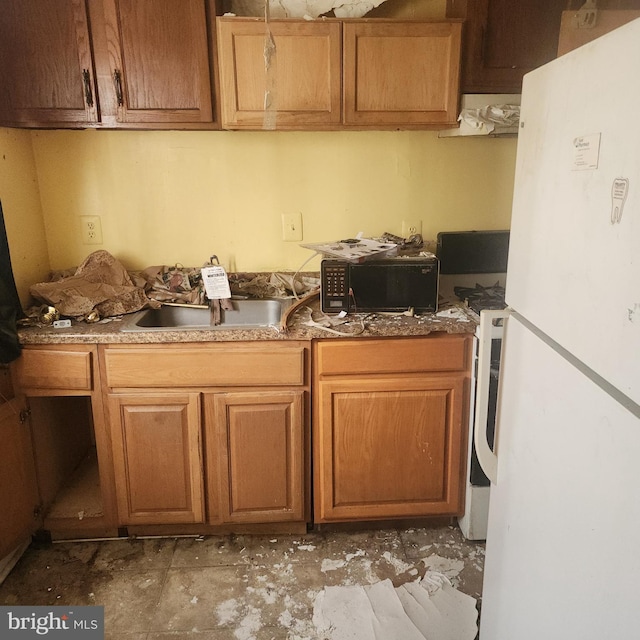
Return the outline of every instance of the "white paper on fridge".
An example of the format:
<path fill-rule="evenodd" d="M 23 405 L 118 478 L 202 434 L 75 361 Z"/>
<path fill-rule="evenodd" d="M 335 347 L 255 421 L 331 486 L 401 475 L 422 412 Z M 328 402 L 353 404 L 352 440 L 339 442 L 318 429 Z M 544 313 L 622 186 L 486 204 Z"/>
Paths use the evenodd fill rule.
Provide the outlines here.
<path fill-rule="evenodd" d="M 580 136 L 573 139 L 572 170 L 590 170 L 598 168 L 599 156 L 601 137 L 599 132 L 594 134 Z"/>
<path fill-rule="evenodd" d="M 206 294 L 209 299 L 225 299 L 231 297 L 230 287 L 225 269 L 221 265 L 202 267 L 201 272 Z"/>

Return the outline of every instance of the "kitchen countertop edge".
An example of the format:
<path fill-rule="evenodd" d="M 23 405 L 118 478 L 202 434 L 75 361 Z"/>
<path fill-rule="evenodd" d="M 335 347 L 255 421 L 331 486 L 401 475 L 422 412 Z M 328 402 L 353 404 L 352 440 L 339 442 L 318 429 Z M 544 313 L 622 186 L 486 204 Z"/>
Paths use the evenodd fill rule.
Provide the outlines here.
<path fill-rule="evenodd" d="M 434 332 L 443 332 L 451 334 L 474 333 L 479 321 L 478 315 L 461 304 L 448 307 L 438 314 L 427 314 L 415 317 L 409 317 L 398 314 L 355 314 L 347 318 L 347 322 L 334 328 L 336 333 L 308 324 L 309 314 L 300 309 L 291 316 L 287 332 L 279 331 L 277 327 L 201 330 L 157 330 L 145 332 L 121 331 L 122 316 L 91 324 L 74 321 L 71 327 L 58 329 L 48 326 L 25 327 L 17 330 L 21 345 L 68 344 L 151 344 L 174 343 L 308 340 L 324 338 L 342 339 L 347 338 L 424 336 Z M 447 316 L 447 310 L 454 310 Z"/>

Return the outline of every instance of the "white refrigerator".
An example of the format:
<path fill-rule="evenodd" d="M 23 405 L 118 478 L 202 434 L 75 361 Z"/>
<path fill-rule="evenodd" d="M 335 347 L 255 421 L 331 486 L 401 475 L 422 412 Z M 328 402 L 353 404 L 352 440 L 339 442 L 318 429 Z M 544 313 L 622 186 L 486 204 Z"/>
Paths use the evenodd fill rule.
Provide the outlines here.
<path fill-rule="evenodd" d="M 505 321 L 495 456 L 480 442 L 481 460 L 492 480 L 479 640 L 622 640 L 640 638 L 640 20 L 633 22 L 527 75 L 524 80 L 506 292 L 511 313 Z"/>

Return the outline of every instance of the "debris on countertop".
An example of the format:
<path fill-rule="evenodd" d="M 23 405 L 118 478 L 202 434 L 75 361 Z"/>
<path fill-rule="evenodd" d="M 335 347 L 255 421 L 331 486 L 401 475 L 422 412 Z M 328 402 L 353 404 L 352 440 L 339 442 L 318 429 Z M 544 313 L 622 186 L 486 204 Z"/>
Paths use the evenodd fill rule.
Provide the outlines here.
<path fill-rule="evenodd" d="M 107 251 L 100 250 L 90 254 L 79 267 L 51 272 L 48 281 L 32 285 L 29 291 L 37 303 L 27 310 L 28 317 L 21 322 L 22 326 L 49 326 L 62 317 L 91 323 L 106 318 L 112 318 L 135 312 L 145 308 L 157 308 L 162 304 L 209 305 L 200 267 L 185 267 L 181 265 L 159 265 L 128 272 L 120 262 Z M 254 298 L 298 297 L 318 288 L 320 280 L 318 273 L 258 272 L 252 273 L 230 273 L 228 277 L 232 294 Z"/>
<path fill-rule="evenodd" d="M 286 329 L 273 326 L 257 328 L 225 328 L 206 329 L 127 332 L 121 331 L 122 315 L 90 319 L 94 322 L 73 320 L 70 325 L 55 326 L 38 321 L 37 313 L 30 325 L 19 328 L 19 339 L 22 344 L 101 343 L 158 343 L 278 340 L 308 340 L 321 338 L 425 336 L 435 331 L 452 334 L 473 333 L 479 321 L 479 316 L 462 303 L 441 302 L 438 313 L 355 313 L 342 316 L 324 314 L 320 309 L 319 298 L 309 295 L 318 289 L 320 282 L 319 273 L 268 272 L 240 272 L 228 274 L 232 295 L 256 298 L 296 298 L 297 306 L 287 318 Z M 133 272 L 130 280 L 135 284 L 147 283 L 144 289 L 139 285 L 135 288 L 143 293 L 150 306 L 157 305 L 163 297 L 180 300 L 187 299 L 198 300 L 200 283 L 194 268 L 174 267 L 149 267 L 144 274 Z M 44 315 L 52 317 L 50 308 Z"/>
<path fill-rule="evenodd" d="M 122 264 L 106 250 L 92 252 L 73 273 L 65 272 L 61 275 L 54 275 L 49 282 L 38 283 L 31 286 L 30 293 L 36 300 L 54 307 L 54 311 L 48 313 L 79 319 L 88 317 L 95 311 L 100 317 L 120 315 L 137 311 L 151 305 L 151 301 L 146 296 L 144 290 L 136 286 Z"/>
<path fill-rule="evenodd" d="M 341 318 L 337 316 L 325 314 L 321 311 L 319 301 L 304 306 L 293 315 L 288 325 L 290 337 L 309 338 L 332 337 L 356 337 L 414 336 L 427 335 L 432 332 L 459 333 L 473 333 L 479 321 L 478 315 L 462 304 L 452 305 L 448 304 L 436 313 L 428 313 L 408 315 L 400 313 L 352 313 Z"/>
<path fill-rule="evenodd" d="M 231 291 L 235 295 L 247 295 L 255 298 L 296 297 L 307 294 L 316 289 L 320 286 L 320 278 L 318 273 L 268 272 L 238 272 L 228 274 Z"/>

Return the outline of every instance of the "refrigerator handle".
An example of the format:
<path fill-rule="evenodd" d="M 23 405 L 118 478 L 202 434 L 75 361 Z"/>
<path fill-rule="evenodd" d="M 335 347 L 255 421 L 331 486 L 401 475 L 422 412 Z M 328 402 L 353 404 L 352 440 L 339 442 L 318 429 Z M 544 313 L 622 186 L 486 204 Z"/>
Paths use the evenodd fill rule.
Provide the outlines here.
<path fill-rule="evenodd" d="M 497 457 L 489 445 L 487 437 L 487 425 L 490 379 L 491 355 L 492 340 L 502 336 L 502 327 L 495 327 L 495 321 L 499 319 L 506 319 L 509 315 L 509 310 L 482 310 L 480 314 L 480 326 L 478 342 L 478 359 L 476 393 L 474 421 L 474 442 L 479 463 L 486 475 L 493 484 L 497 480 Z"/>

